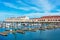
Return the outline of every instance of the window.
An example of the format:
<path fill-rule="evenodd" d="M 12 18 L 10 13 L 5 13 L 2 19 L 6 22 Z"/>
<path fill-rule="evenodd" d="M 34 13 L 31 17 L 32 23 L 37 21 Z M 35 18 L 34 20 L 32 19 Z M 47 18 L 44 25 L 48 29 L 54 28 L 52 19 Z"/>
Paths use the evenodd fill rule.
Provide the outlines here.
<path fill-rule="evenodd" d="M 50 21 L 49 18 L 48 21 Z"/>
<path fill-rule="evenodd" d="M 55 21 L 57 21 L 56 19 Z"/>
<path fill-rule="evenodd" d="M 60 21 L 59 19 L 58 21 Z"/>

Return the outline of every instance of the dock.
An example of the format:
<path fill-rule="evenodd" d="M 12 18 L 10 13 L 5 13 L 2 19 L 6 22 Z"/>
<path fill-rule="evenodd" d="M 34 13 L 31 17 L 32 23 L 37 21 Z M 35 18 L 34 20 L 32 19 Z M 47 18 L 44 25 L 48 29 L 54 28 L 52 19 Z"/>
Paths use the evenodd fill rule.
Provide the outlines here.
<path fill-rule="evenodd" d="M 17 33 L 15 32 L 19 33 L 24 34 L 26 30 L 27 31 L 36 32 L 38 30 L 45 30 L 43 31 L 48 30 L 50 30 L 58 28 L 60 28 L 60 27 L 42 27 L 38 28 L 31 28 L 23 29 L 17 30 L 19 29 L 15 30 L 7 30 L 3 32 L 0 32 L 0 35 L 5 36 L 6 36 L 10 33 Z"/>
<path fill-rule="evenodd" d="M 22 30 L 16 30 L 17 33 L 21 33 L 23 34 L 26 33 Z"/>
<path fill-rule="evenodd" d="M 8 34 L 7 32 L 0 32 L 0 35 L 5 36 L 9 35 Z"/>

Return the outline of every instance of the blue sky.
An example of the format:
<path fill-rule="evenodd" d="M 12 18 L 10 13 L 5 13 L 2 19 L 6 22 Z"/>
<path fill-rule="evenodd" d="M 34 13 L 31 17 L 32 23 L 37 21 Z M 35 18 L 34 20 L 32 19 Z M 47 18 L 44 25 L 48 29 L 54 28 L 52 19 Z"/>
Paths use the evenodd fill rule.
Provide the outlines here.
<path fill-rule="evenodd" d="M 49 15 L 60 15 L 60 0 L 0 0 L 0 20 L 4 20 L 6 18 L 12 17 L 23 16 L 27 16 L 33 18 L 31 17 L 35 18 L 33 17 L 39 17 Z"/>

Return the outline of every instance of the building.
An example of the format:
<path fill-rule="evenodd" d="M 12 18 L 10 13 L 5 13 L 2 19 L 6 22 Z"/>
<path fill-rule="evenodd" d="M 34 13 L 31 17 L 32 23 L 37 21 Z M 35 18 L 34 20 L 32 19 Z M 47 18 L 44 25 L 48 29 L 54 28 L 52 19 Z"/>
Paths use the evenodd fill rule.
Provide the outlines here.
<path fill-rule="evenodd" d="M 58 21 L 59 23 L 60 19 L 60 16 L 45 16 L 38 18 L 31 18 L 24 16 L 20 16 L 22 17 L 14 17 L 8 18 L 4 21 L 13 22 L 35 22 L 39 21 L 42 22 L 40 21 L 45 22 L 43 21 L 48 22 L 57 22 Z"/>
<path fill-rule="evenodd" d="M 56 26 L 60 27 L 60 16 L 45 16 L 38 18 L 31 18 L 24 16 L 20 16 L 22 17 L 14 17 L 8 18 L 4 21 L 3 25 L 7 27 L 9 26 L 13 27 L 11 26 L 17 27 L 15 26 L 26 25 L 34 25 L 32 26 L 37 25 L 44 27 L 45 26 L 46 27 L 47 26 L 51 26 L 52 28 L 52 26 L 56 27 L 54 26 L 58 27 Z"/>
<path fill-rule="evenodd" d="M 30 20 L 29 19 L 29 17 L 25 16 L 22 16 L 18 17 L 13 17 L 5 19 L 5 21 L 10 22 L 18 22 L 22 21 L 22 22 Z"/>
<path fill-rule="evenodd" d="M 35 21 L 51 21 L 49 22 L 54 21 L 60 21 L 60 16 L 44 16 L 40 18 L 34 18 Z"/>

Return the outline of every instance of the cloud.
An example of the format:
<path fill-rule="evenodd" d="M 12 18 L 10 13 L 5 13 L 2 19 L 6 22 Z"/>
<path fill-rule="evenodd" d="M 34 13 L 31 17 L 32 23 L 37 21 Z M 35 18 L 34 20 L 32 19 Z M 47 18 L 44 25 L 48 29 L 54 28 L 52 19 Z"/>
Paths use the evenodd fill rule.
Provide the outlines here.
<path fill-rule="evenodd" d="M 27 5 L 27 7 L 22 7 L 22 6 L 20 6 L 19 7 L 16 4 L 14 5 L 14 4 L 8 2 L 3 2 L 4 5 L 11 8 L 18 9 L 18 10 L 30 11 L 33 10 L 37 12 L 41 12 L 41 10 L 47 12 L 51 11 L 53 9 L 53 6 L 49 4 L 47 0 L 37 0 L 33 2 L 34 4 L 37 5 L 38 7 L 35 7 L 35 6 L 31 6 L 31 5 L 29 5 L 21 1 L 16 1 L 18 4 L 24 5 L 24 6 Z M 41 6 L 43 7 L 41 8 Z M 39 9 L 38 7 L 40 7 Z M 32 1 L 32 0 L 31 0 Z M 43 9 L 42 8 L 43 8 Z"/>
<path fill-rule="evenodd" d="M 31 18 L 36 18 L 44 16 L 48 16 L 55 15 L 59 15 L 60 17 L 60 12 L 56 13 L 35 13 L 23 14 L 14 13 L 8 12 L 0 12 L 0 20 L 5 20 L 6 18 L 13 17 L 23 16 L 27 16 Z"/>
<path fill-rule="evenodd" d="M 36 7 L 31 6 L 27 7 L 19 7 L 11 3 L 5 2 L 3 2 L 4 5 L 8 7 L 21 10 L 30 11 L 31 10 L 40 11 L 40 9 Z"/>
<path fill-rule="evenodd" d="M 31 7 L 30 9 L 35 9 L 33 10 L 40 11 L 42 6 L 43 9 L 42 10 L 46 12 L 47 12 L 51 11 L 54 7 L 54 6 L 50 4 L 48 0 L 34 0 L 28 1 L 29 0 L 22 2 L 24 1 L 17 1 L 17 3 L 22 3 L 22 6 L 24 4 Z M 33 7 L 31 6 L 32 4 L 37 6 L 37 7 Z M 38 6 L 40 8 L 37 8 Z M 29 4 L 31 5 L 28 5 Z"/>
<path fill-rule="evenodd" d="M 26 14 L 24 15 L 32 18 L 35 18 L 43 16 L 47 16 L 58 15 L 60 16 L 60 12 L 56 13 L 34 13 Z"/>
<path fill-rule="evenodd" d="M 5 18 L 13 17 L 22 16 L 22 14 L 13 13 L 9 12 L 0 12 L 0 19 L 1 21 L 7 19 Z"/>
<path fill-rule="evenodd" d="M 29 6 L 25 8 L 28 9 L 40 10 L 39 8 L 35 7 L 32 6 L 25 3 L 21 1 L 17 1 L 17 3 L 27 6 Z"/>
<path fill-rule="evenodd" d="M 3 2 L 4 5 L 11 8 L 22 10 L 29 10 L 26 8 L 22 8 L 18 7 L 15 5 L 11 3 L 5 2 Z"/>
<path fill-rule="evenodd" d="M 25 3 L 21 1 L 17 1 L 17 3 L 27 6 L 29 7 L 23 8 L 19 8 L 24 10 L 25 9 L 30 10 L 34 10 L 39 11 L 40 9 L 36 7 L 34 7 Z"/>
<path fill-rule="evenodd" d="M 35 11 L 41 10 L 35 7 L 18 7 L 10 3 L 4 2 L 3 3 L 4 5 L 8 7 L 17 9 L 22 10 L 28 11 L 31 10 L 37 10 Z"/>
<path fill-rule="evenodd" d="M 60 12 L 60 9 L 55 9 L 59 12 Z"/>
<path fill-rule="evenodd" d="M 31 10 L 39 11 L 41 10 L 35 7 L 19 7 L 18 9 L 30 11 Z"/>
<path fill-rule="evenodd" d="M 16 6 L 12 4 L 7 2 L 3 2 L 4 5 L 12 8 L 18 8 Z"/>
<path fill-rule="evenodd" d="M 20 0 L 15 2 L 19 3 L 17 4 L 21 4 L 25 6 L 31 6 L 25 3 Z"/>
<path fill-rule="evenodd" d="M 46 0 L 36 0 L 35 3 L 36 1 L 35 5 L 38 5 L 36 6 L 41 7 L 42 6 L 44 11 L 47 12 L 48 12 L 54 8 L 54 6 L 53 6 Z"/>

